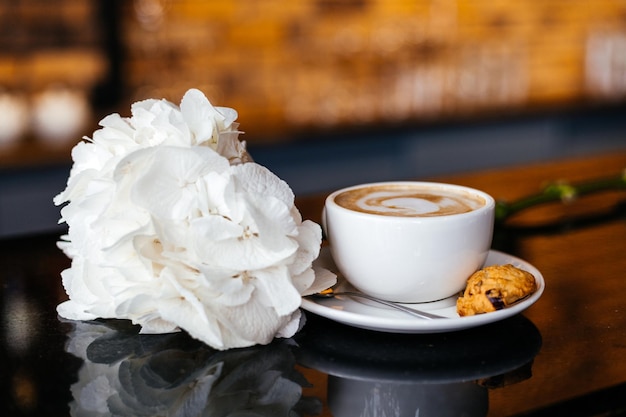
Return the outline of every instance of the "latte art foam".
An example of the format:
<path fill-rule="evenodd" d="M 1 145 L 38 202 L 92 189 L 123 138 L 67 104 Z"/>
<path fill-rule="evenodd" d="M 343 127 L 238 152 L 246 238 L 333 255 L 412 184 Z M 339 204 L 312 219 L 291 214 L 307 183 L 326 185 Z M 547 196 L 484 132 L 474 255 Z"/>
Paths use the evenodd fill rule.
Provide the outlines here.
<path fill-rule="evenodd" d="M 336 196 L 335 201 L 338 205 L 351 210 L 373 214 L 390 216 L 411 217 L 425 217 L 442 216 L 469 212 L 482 206 L 486 203 L 480 197 L 461 192 L 457 192 L 430 187 L 401 186 L 396 185 L 392 186 L 373 186 L 349 190 Z"/>

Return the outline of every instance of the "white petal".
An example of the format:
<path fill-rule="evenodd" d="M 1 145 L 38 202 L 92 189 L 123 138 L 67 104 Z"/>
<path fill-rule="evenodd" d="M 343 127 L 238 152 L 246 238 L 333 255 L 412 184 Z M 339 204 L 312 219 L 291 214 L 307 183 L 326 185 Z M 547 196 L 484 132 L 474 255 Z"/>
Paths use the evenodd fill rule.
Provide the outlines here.
<path fill-rule="evenodd" d="M 222 122 L 219 128 L 226 129 L 230 128 L 233 123 L 238 118 L 238 114 L 236 110 L 232 108 L 225 107 L 221 107 L 217 106 L 216 109 L 218 113 L 222 116 Z"/>
<path fill-rule="evenodd" d="M 198 195 L 200 208 L 202 216 L 215 215 L 219 215 L 227 217 L 233 221 L 238 222 L 241 217 L 242 210 L 241 206 L 243 202 L 238 201 L 234 188 L 234 184 L 231 180 L 230 172 L 226 171 L 221 173 L 215 172 L 210 172 L 199 179 L 197 183 Z"/>
<path fill-rule="evenodd" d="M 222 132 L 219 134 L 218 145 L 216 149 L 217 152 L 225 157 L 230 161 L 231 165 L 235 165 L 254 161 L 246 149 L 246 144 L 244 141 L 240 141 L 238 137 L 241 132 L 235 131 L 231 132 Z"/>
<path fill-rule="evenodd" d="M 277 337 L 285 338 L 289 338 L 293 336 L 300 329 L 301 325 L 302 315 L 300 310 L 297 310 L 292 313 L 290 320 L 281 328 L 277 331 L 276 336 Z"/>
<path fill-rule="evenodd" d="M 88 312 L 90 305 L 82 304 L 74 300 L 69 300 L 62 303 L 57 306 L 57 313 L 62 317 L 71 320 L 93 320 L 99 318 L 98 315 Z"/>
<path fill-rule="evenodd" d="M 319 225 L 311 221 L 307 220 L 298 227 L 298 233 L 295 238 L 299 245 L 298 250 L 290 266 L 290 271 L 293 275 L 297 275 L 301 273 L 306 269 L 311 267 L 312 262 L 318 257 L 321 245 L 321 229 Z"/>
<path fill-rule="evenodd" d="M 192 289 L 186 288 L 178 278 L 179 276 L 173 268 L 166 267 L 161 274 L 161 278 L 173 287 L 174 297 L 181 300 L 189 309 L 192 315 L 196 316 L 197 318 L 205 323 L 209 323 L 209 318 L 207 315 L 202 302 L 198 298 Z"/>
<path fill-rule="evenodd" d="M 302 272 L 298 275 L 292 277 L 292 282 L 294 287 L 299 294 L 305 293 L 311 286 L 315 281 L 316 278 L 314 270 L 311 268 Z"/>
<path fill-rule="evenodd" d="M 289 315 L 299 308 L 301 301 L 300 293 L 293 286 L 287 270 L 283 267 L 275 267 L 258 271 L 254 271 L 255 285 L 258 291 L 258 299 L 265 305 L 272 306 L 279 316 Z"/>
<path fill-rule="evenodd" d="M 199 144 L 208 141 L 217 136 L 217 124 L 214 118 L 221 116 L 213 107 L 203 93 L 195 89 L 191 89 L 185 93 L 181 101 L 180 108 L 184 119 L 188 125 L 193 136 L 195 144 Z"/>
<path fill-rule="evenodd" d="M 199 266 L 201 274 L 198 278 L 209 290 L 215 292 L 215 304 L 233 307 L 240 306 L 249 301 L 254 291 L 254 287 L 250 282 L 246 274 L 237 273 L 232 271 L 220 270 Z"/>
<path fill-rule="evenodd" d="M 228 168 L 228 162 L 209 148 L 199 148 L 160 147 L 155 151 L 153 159 L 145 172 L 138 177 L 134 184 L 131 197 L 137 204 L 159 217 L 165 218 L 180 219 L 189 217 L 199 209 L 198 191 L 196 184 L 202 176 L 206 175 L 210 172 L 222 172 Z"/>
<path fill-rule="evenodd" d="M 254 162 L 233 166 L 233 173 L 237 180 L 238 188 L 243 193 L 262 196 L 272 196 L 279 199 L 288 207 L 292 207 L 294 202 L 294 195 L 287 183 L 282 180 L 266 168 Z"/>
<path fill-rule="evenodd" d="M 219 216 L 211 216 L 194 220 L 190 226 L 191 240 L 196 257 L 205 264 L 212 267 L 233 270 L 251 270 L 262 269 L 276 264 L 292 255 L 298 249 L 295 241 L 286 239 L 284 246 L 269 250 L 261 238 L 253 236 L 247 236 L 246 229 Z"/>
<path fill-rule="evenodd" d="M 232 347 L 229 341 L 225 341 L 221 331 L 221 327 L 216 316 L 207 314 L 202 316 L 196 314 L 196 309 L 188 303 L 173 298 L 160 300 L 158 311 L 163 319 L 176 324 L 187 332 L 193 337 L 204 342 L 217 349 L 223 349 Z M 202 317 L 207 317 L 210 322 L 205 321 Z"/>
<path fill-rule="evenodd" d="M 273 309 L 265 306 L 257 296 L 244 305 L 234 308 L 222 307 L 218 309 L 213 309 L 213 313 L 217 318 L 221 331 L 221 346 L 213 346 L 214 348 L 219 349 L 245 347 L 257 344 L 267 344 L 273 340 L 277 331 L 285 326 L 290 320 L 291 316 L 279 317 Z M 201 333 L 199 339 L 204 340 Z"/>
<path fill-rule="evenodd" d="M 332 272 L 326 269 L 314 265 L 313 269 L 315 273 L 315 279 L 313 283 L 305 290 L 300 292 L 303 296 L 311 295 L 320 292 L 333 286 L 337 283 L 337 276 Z"/>
<path fill-rule="evenodd" d="M 295 223 L 288 206 L 278 199 L 271 195 L 260 196 L 256 195 L 245 195 L 246 205 L 249 217 L 242 222 L 257 234 L 269 251 L 277 250 L 286 245 L 290 246 L 294 244 L 290 239 L 298 233 L 298 229 Z"/>

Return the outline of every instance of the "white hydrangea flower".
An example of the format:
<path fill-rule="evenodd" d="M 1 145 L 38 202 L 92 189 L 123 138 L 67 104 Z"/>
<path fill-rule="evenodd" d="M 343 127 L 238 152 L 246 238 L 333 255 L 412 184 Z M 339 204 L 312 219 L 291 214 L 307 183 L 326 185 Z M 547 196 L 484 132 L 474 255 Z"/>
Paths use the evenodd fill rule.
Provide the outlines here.
<path fill-rule="evenodd" d="M 68 233 L 58 245 L 72 260 L 71 267 L 61 274 L 69 300 L 58 306 L 60 316 L 76 320 L 103 318 L 127 319 L 142 326 L 143 333 L 162 333 L 182 329 L 218 350 L 268 343 L 275 337 L 291 337 L 298 329 L 301 297 L 333 284 L 336 277 L 326 270 L 314 270 L 312 264 L 319 254 L 322 230 L 316 223 L 302 220 L 294 202 L 294 195 L 287 184 L 267 169 L 253 162 L 238 137 L 237 113 L 232 109 L 213 107 L 200 91 L 193 89 L 186 93 L 179 107 L 164 100 L 144 100 L 131 106 L 132 118 L 123 118 L 116 114 L 106 116 L 92 138 L 78 144 L 72 151 L 73 165 L 65 190 L 55 197 L 54 203 L 61 206 L 61 221 L 69 224 Z"/>

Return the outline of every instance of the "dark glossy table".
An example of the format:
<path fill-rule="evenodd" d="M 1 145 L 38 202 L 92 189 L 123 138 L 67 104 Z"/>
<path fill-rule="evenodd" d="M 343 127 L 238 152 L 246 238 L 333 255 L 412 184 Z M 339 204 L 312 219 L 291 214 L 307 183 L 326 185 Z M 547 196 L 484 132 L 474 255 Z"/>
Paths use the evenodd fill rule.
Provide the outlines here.
<path fill-rule="evenodd" d="M 268 346 L 217 352 L 181 333 L 164 335 L 139 335 L 136 328 L 123 321 L 69 323 L 58 318 L 54 308 L 65 296 L 58 273 L 70 264 L 55 246 L 56 236 L 32 236 L 1 241 L 0 262 L 0 409 L 2 416 L 225 416 L 229 415 L 296 416 L 603 416 L 626 415 L 626 193 L 618 190 L 585 197 L 569 205 L 549 204 L 522 213 L 496 229 L 494 248 L 521 257 L 541 270 L 547 287 L 541 299 L 521 315 L 475 329 L 431 335 L 414 335 L 373 332 L 341 325 L 309 313 L 306 325 L 293 339 L 277 340 Z M 618 173 L 626 167 L 626 153 L 608 155 L 435 179 L 481 188 L 499 199 L 512 200 L 536 192 L 546 180 L 565 179 L 577 181 Z M 298 198 L 298 205 L 304 217 L 318 221 L 324 196 Z"/>

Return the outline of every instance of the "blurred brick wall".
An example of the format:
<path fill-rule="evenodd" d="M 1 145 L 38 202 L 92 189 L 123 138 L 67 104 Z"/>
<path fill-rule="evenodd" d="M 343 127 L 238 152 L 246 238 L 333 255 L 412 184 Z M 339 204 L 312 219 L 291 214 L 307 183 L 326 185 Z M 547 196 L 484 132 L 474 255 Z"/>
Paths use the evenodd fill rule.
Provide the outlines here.
<path fill-rule="evenodd" d="M 235 107 L 248 134 L 272 140 L 272 133 L 324 126 L 329 128 L 376 123 L 390 123 L 463 117 L 487 112 L 538 109 L 594 101 L 621 100 L 626 94 L 626 0 L 306 0 L 137 0 L 123 3 L 123 42 L 125 49 L 124 72 L 132 100 L 148 97 L 166 97 L 177 102 L 187 87 L 200 87 L 215 104 Z"/>
<path fill-rule="evenodd" d="M 101 45 L 103 28 L 99 24 L 98 8 L 94 0 L 0 0 L 0 93 L 4 90 L 29 94 L 37 92 L 54 84 L 62 84 L 71 88 L 88 89 L 101 80 L 107 70 L 106 57 Z"/>
<path fill-rule="evenodd" d="M 151 97 L 164 98 L 177 102 L 189 87 L 201 88 L 214 104 L 237 108 L 247 138 L 271 141 L 312 129 L 339 129 L 347 127 L 428 122 L 575 105 L 623 101 L 626 96 L 626 0 L 175 0 L 0 0 L 0 92 L 36 94 L 54 84 L 89 93 L 111 73 L 111 62 L 103 39 L 112 29 L 120 43 L 119 78 L 125 97 L 114 109 L 127 115 L 130 102 Z M 117 28 L 103 22 L 103 6 L 119 4 Z"/>

